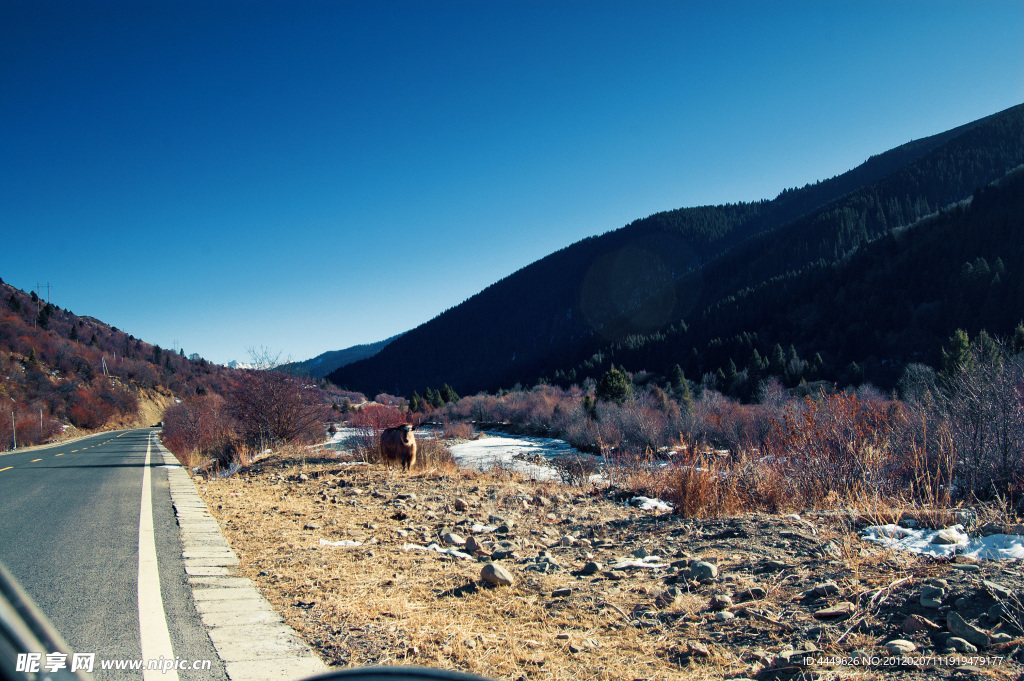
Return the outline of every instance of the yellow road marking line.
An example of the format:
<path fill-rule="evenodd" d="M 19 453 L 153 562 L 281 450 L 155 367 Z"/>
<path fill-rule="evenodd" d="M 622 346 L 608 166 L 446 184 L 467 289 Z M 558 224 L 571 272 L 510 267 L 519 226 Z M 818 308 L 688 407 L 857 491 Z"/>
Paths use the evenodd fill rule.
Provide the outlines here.
<path fill-rule="evenodd" d="M 42 460 L 43 459 L 36 459 L 34 460 L 30 461 L 32 462 L 38 462 Z"/>
<path fill-rule="evenodd" d="M 59 456 L 57 457 L 64 455 L 64 453 L 59 453 L 54 456 Z"/>
<path fill-rule="evenodd" d="M 71 450 L 71 453 L 74 453 L 80 450 L 75 449 L 77 450 Z"/>
<path fill-rule="evenodd" d="M 13 467 L 11 466 L 10 466 L 0 469 L 0 473 L 1 472 L 12 469 Z"/>

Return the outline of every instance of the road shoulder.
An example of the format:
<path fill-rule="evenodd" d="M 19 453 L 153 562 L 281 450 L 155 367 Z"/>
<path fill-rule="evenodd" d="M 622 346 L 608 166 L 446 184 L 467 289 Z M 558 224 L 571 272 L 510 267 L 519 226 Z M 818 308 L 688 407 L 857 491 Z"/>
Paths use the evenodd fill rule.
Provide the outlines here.
<path fill-rule="evenodd" d="M 171 498 L 180 531 L 185 569 L 197 610 L 231 681 L 285 681 L 299 679 L 327 672 L 328 668 L 291 627 L 287 626 L 250 580 L 237 573 L 238 559 L 226 541 L 219 526 L 200 497 L 189 474 L 163 446 L 157 446 L 166 463 Z"/>

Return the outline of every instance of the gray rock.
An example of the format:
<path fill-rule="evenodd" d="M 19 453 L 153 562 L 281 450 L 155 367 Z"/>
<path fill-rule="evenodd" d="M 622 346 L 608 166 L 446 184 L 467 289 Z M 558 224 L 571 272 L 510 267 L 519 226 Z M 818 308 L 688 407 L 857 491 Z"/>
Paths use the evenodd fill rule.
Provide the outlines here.
<path fill-rule="evenodd" d="M 959 543 L 961 535 L 952 529 L 945 529 L 937 532 L 932 539 L 930 543 L 936 545 L 953 545 Z"/>
<path fill-rule="evenodd" d="M 442 540 L 447 544 L 453 546 L 463 546 L 466 544 L 466 540 L 459 535 L 452 532 L 448 532 L 443 535 Z"/>
<path fill-rule="evenodd" d="M 904 655 L 915 651 L 918 647 L 913 642 L 902 639 L 895 639 L 884 644 L 884 646 L 892 655 Z"/>
<path fill-rule="evenodd" d="M 834 605 L 817 611 L 812 615 L 817 619 L 836 619 L 848 617 L 856 610 L 855 606 L 851 603 L 847 601 L 841 601 Z"/>
<path fill-rule="evenodd" d="M 707 579 L 715 579 L 718 575 L 718 568 L 711 563 L 704 561 L 695 562 L 690 569 L 689 578 L 701 581 Z"/>
<path fill-rule="evenodd" d="M 833 581 L 826 582 L 818 584 L 813 587 L 814 591 L 817 595 L 822 597 L 835 595 L 841 592 L 837 584 Z"/>
<path fill-rule="evenodd" d="M 453 503 L 454 508 L 458 511 L 465 511 L 469 509 L 469 503 L 465 499 L 461 498 L 456 498 Z"/>
<path fill-rule="evenodd" d="M 978 648 L 963 638 L 953 636 L 948 639 L 947 644 L 955 650 L 962 653 L 974 653 L 978 652 Z"/>
<path fill-rule="evenodd" d="M 464 546 L 464 550 L 469 554 L 473 554 L 481 550 L 482 546 L 478 540 L 475 537 L 471 536 L 466 539 Z"/>
<path fill-rule="evenodd" d="M 581 575 L 592 575 L 599 572 L 604 568 L 600 562 L 592 561 L 588 561 L 585 565 L 580 572 Z"/>
<path fill-rule="evenodd" d="M 514 577 L 502 566 L 493 562 L 489 562 L 482 567 L 481 574 L 481 579 L 491 584 L 502 586 L 510 586 L 514 584 Z"/>
<path fill-rule="evenodd" d="M 305 530 L 316 530 L 321 529 L 321 525 L 317 523 L 310 522 L 310 523 L 305 524 L 303 528 Z"/>
<path fill-rule="evenodd" d="M 722 622 L 734 619 L 736 617 L 735 614 L 727 610 L 722 610 L 724 611 L 716 612 L 715 617 L 716 620 Z"/>
<path fill-rule="evenodd" d="M 712 597 L 709 603 L 709 608 L 714 611 L 726 610 L 733 605 L 733 599 L 728 595 L 723 594 Z"/>
<path fill-rule="evenodd" d="M 954 636 L 962 638 L 966 640 L 979 648 L 987 648 L 990 644 L 990 638 L 988 633 L 981 629 L 965 621 L 961 615 L 954 611 L 947 613 L 946 625 L 949 630 Z"/>
<path fill-rule="evenodd" d="M 1007 599 L 1012 596 L 1012 592 L 1010 589 L 992 581 L 984 580 L 983 579 L 982 584 L 987 591 L 993 595 L 996 599 L 1001 600 Z"/>

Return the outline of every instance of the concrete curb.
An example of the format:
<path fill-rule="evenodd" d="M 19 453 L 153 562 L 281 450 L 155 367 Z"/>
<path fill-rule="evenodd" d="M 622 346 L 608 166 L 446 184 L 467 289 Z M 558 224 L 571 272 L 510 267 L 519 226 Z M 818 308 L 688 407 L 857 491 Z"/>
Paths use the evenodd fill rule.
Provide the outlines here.
<path fill-rule="evenodd" d="M 182 539 L 184 564 L 197 610 L 231 681 L 293 681 L 330 671 L 308 645 L 287 625 L 262 596 L 250 580 L 237 574 L 238 559 L 224 538 L 219 526 L 200 497 L 189 474 L 164 447 L 158 446 L 168 468 L 169 488 Z"/>

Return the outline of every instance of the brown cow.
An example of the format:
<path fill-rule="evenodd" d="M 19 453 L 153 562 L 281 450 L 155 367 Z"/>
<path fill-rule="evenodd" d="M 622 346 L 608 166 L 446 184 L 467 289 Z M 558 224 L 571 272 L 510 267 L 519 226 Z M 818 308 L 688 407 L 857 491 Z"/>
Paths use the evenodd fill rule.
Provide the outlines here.
<path fill-rule="evenodd" d="M 386 467 L 390 469 L 393 463 L 399 463 L 404 471 L 408 471 L 415 463 L 417 446 L 413 432 L 413 425 L 406 424 L 401 426 L 385 429 L 381 435 L 380 442 L 383 461 Z"/>

